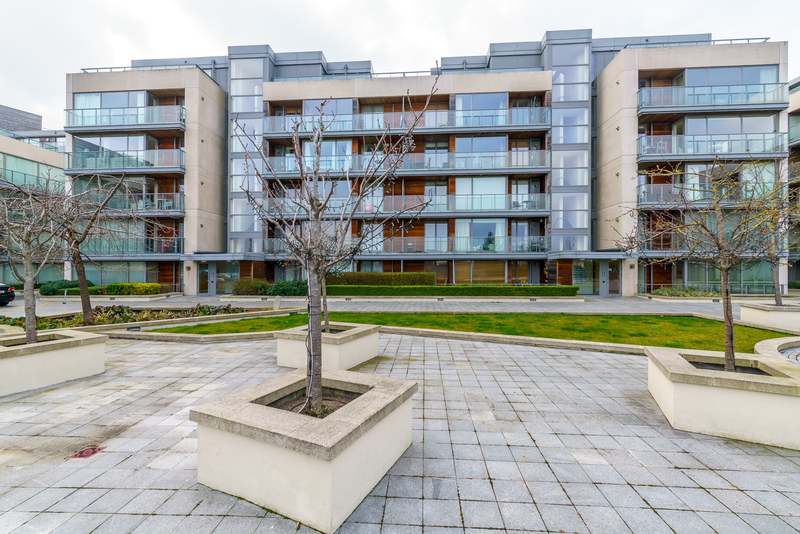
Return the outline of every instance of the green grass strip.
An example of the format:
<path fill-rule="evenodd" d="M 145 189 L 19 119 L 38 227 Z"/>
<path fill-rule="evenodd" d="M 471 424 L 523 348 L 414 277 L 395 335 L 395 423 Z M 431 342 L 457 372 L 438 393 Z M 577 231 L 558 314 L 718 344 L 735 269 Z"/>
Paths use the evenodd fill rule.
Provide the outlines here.
<path fill-rule="evenodd" d="M 329 315 L 332 321 L 498 334 L 615 343 L 722 351 L 724 347 L 724 328 L 721 322 L 693 317 L 590 315 L 555 314 L 425 314 L 336 312 Z M 200 334 L 222 334 L 279 330 L 307 324 L 306 315 L 285 316 L 220 322 L 155 330 L 154 332 Z M 736 351 L 752 354 L 754 345 L 762 340 L 787 336 L 781 333 L 749 327 L 735 326 Z"/>

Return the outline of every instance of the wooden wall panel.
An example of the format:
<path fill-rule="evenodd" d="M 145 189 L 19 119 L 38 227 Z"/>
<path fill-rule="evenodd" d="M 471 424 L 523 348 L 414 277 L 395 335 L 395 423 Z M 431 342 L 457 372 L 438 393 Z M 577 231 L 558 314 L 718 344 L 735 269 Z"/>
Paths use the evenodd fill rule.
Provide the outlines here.
<path fill-rule="evenodd" d="M 560 285 L 572 285 L 572 259 L 558 259 L 557 262 L 557 283 Z"/>

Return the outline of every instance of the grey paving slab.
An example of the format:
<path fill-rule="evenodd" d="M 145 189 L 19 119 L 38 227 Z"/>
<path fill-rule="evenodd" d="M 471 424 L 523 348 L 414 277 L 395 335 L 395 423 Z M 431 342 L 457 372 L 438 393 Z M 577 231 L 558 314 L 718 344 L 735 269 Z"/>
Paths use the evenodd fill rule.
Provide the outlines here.
<path fill-rule="evenodd" d="M 380 344 L 383 357 L 363 364 L 359 371 L 418 380 L 421 389 L 413 401 L 414 443 L 344 524 L 341 533 L 516 532 L 556 531 L 579 532 L 788 532 L 800 529 L 800 453 L 672 430 L 646 390 L 646 360 L 639 356 L 550 349 L 382 334 Z M 188 421 L 188 408 L 286 372 L 275 364 L 275 341 L 201 345 L 113 340 L 107 345 L 107 371 L 103 375 L 31 393 L 0 398 L 0 529 L 0 533 L 45 531 L 68 532 L 298 532 L 297 523 L 196 483 L 196 426 Z M 66 460 L 66 456 L 88 444 L 108 447 L 90 459 Z M 397 303 L 392 306 L 421 310 L 436 303 Z M 489 303 L 462 303 L 491 313 Z M 653 305 L 635 298 L 629 303 L 638 309 Z M 506 311 L 525 304 L 501 303 Z M 590 307 L 608 303 L 587 301 Z"/>

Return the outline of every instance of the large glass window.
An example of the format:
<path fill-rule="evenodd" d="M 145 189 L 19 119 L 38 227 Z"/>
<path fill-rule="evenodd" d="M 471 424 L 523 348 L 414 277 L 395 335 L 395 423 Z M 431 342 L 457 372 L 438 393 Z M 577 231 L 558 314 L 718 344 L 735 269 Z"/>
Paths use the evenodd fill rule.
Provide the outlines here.
<path fill-rule="evenodd" d="M 455 250 L 459 252 L 506 251 L 506 240 L 507 226 L 506 219 L 456 219 L 455 224 L 456 237 L 455 240 Z"/>
<path fill-rule="evenodd" d="M 729 86 L 763 84 L 774 84 L 778 82 L 778 65 L 762 65 L 757 66 L 716 67 L 706 68 L 691 68 L 686 70 L 686 86 Z"/>
<path fill-rule="evenodd" d="M 353 99 L 330 99 L 326 101 L 319 99 L 303 100 L 303 115 L 318 116 L 320 107 L 325 115 L 352 115 L 354 107 Z"/>
<path fill-rule="evenodd" d="M 506 177 L 456 177 L 456 209 L 461 210 L 495 210 L 506 208 L 507 184 Z"/>
<path fill-rule="evenodd" d="M 256 146 L 261 144 L 261 136 L 263 132 L 263 119 L 259 118 L 239 118 L 231 121 L 231 152 L 242 152 L 246 151 L 253 152 L 256 150 Z"/>
<path fill-rule="evenodd" d="M 589 73 L 588 66 L 562 66 L 558 67 L 553 67 L 553 84 L 578 83 L 585 83 L 589 81 L 588 79 Z"/>
<path fill-rule="evenodd" d="M 252 59 L 235 59 L 231 60 L 231 78 L 263 78 L 263 74 L 264 60 L 261 58 L 256 58 Z"/>
<path fill-rule="evenodd" d="M 481 110 L 496 110 L 508 108 L 508 93 L 478 93 L 476 94 L 462 94 L 456 95 L 456 111 Z"/>
<path fill-rule="evenodd" d="M 587 64 L 589 59 L 588 45 L 584 44 L 572 44 L 568 45 L 555 45 L 552 49 L 552 65 L 568 65 Z"/>
<path fill-rule="evenodd" d="M 503 136 L 501 137 L 457 137 L 455 141 L 455 152 L 469 153 L 472 152 L 507 152 L 508 148 L 507 138 Z"/>

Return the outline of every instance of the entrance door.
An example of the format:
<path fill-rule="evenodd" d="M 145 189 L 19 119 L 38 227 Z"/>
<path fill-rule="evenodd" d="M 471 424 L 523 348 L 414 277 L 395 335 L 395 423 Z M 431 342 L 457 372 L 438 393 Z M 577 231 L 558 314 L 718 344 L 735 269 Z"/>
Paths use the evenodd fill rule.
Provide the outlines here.
<path fill-rule="evenodd" d="M 216 262 L 198 262 L 198 294 L 206 294 L 210 296 L 216 295 Z"/>
<path fill-rule="evenodd" d="M 620 260 L 599 260 L 600 266 L 599 272 L 600 279 L 599 296 L 620 296 Z"/>

